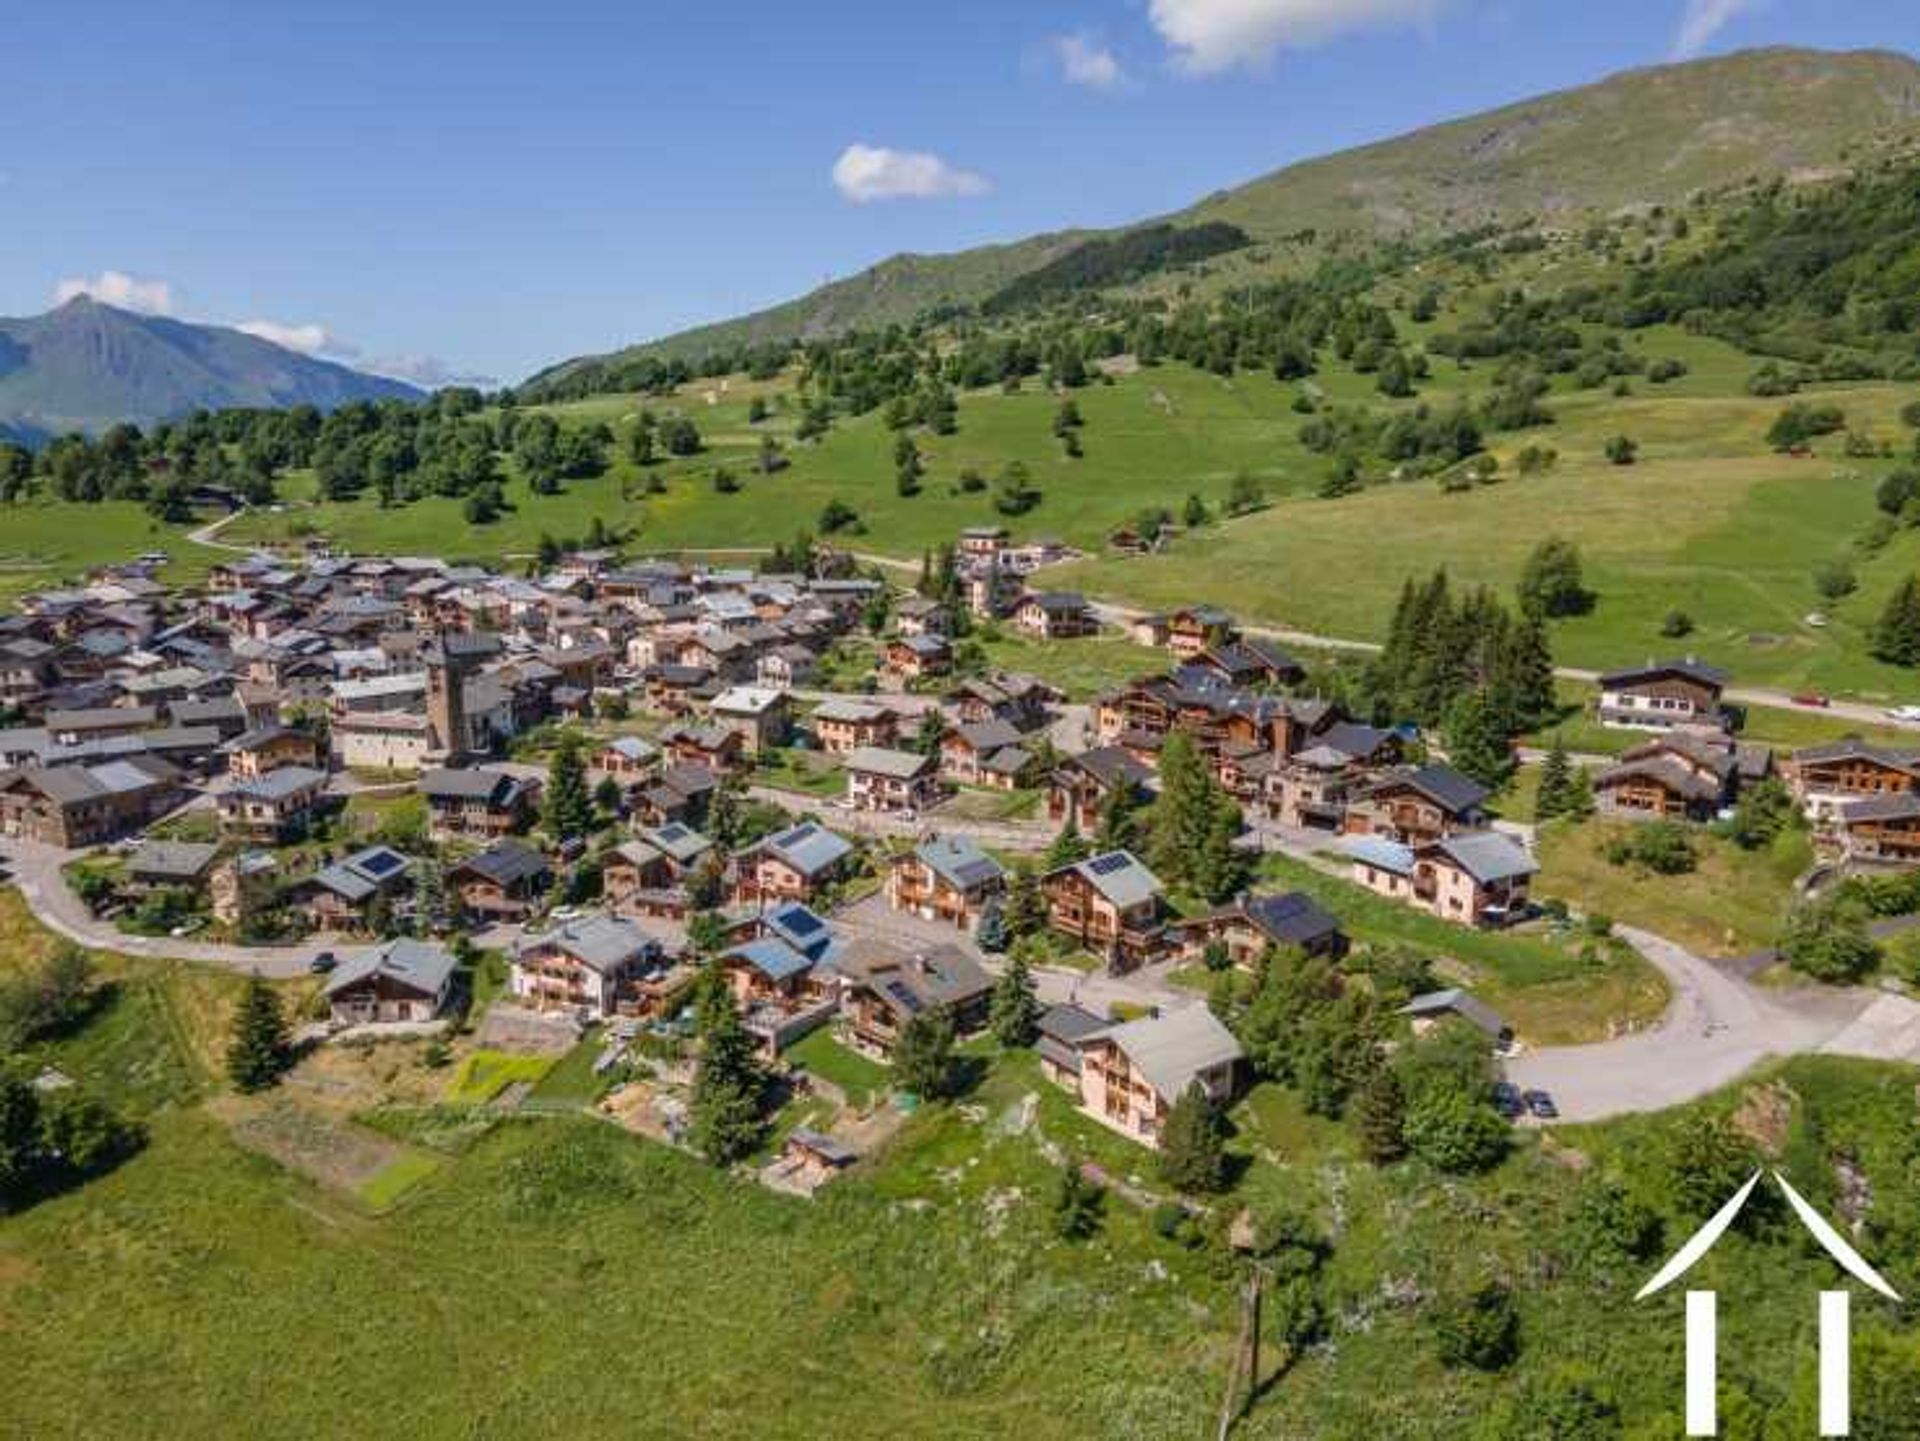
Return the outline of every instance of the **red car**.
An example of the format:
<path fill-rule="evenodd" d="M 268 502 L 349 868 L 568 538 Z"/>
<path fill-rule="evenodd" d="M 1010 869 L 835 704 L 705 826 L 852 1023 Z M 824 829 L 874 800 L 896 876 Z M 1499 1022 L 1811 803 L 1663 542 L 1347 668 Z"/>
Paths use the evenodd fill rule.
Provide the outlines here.
<path fill-rule="evenodd" d="M 1802 693 L 1790 697 L 1795 705 L 1816 708 L 1828 708 L 1831 704 L 1831 699 L 1827 695 L 1816 693 Z"/>

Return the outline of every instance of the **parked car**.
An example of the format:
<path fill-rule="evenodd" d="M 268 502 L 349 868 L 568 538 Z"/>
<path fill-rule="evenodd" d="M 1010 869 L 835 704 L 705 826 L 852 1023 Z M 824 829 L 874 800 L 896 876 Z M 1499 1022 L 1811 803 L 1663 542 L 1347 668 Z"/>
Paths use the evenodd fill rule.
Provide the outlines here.
<path fill-rule="evenodd" d="M 314 974 L 327 974 L 336 968 L 338 963 L 336 955 L 330 950 L 322 950 L 313 956 L 308 965 L 309 971 Z"/>
<path fill-rule="evenodd" d="M 1559 1115 L 1557 1107 L 1550 1096 L 1542 1090 L 1527 1090 L 1521 1098 L 1528 1112 L 1536 1118 L 1546 1120 L 1556 1119 Z"/>
<path fill-rule="evenodd" d="M 1824 694 L 1807 692 L 1796 694 L 1791 697 L 1793 704 L 1800 706 L 1814 708 L 1828 708 L 1831 704 L 1831 698 Z"/>
<path fill-rule="evenodd" d="M 1492 1099 L 1494 1107 L 1499 1114 L 1508 1119 L 1516 1119 L 1523 1114 L 1524 1106 L 1521 1094 L 1517 1087 L 1508 1082 L 1503 1081 L 1495 1083 L 1492 1089 Z"/>
<path fill-rule="evenodd" d="M 1898 705 L 1887 710 L 1886 715 L 1891 719 L 1899 722 L 1914 723 L 1920 723 L 1920 705 Z"/>

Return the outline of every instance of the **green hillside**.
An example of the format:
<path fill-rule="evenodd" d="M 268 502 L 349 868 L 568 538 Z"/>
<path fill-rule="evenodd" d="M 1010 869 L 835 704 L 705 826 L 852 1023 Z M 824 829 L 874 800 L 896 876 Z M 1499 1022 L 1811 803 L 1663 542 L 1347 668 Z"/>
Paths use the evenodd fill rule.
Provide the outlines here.
<path fill-rule="evenodd" d="M 1176 224 L 1231 223 L 1267 243 L 1314 231 L 1321 247 L 1343 232 L 1357 240 L 1460 229 L 1532 216 L 1563 224 L 1629 207 L 1668 204 L 1750 179 L 1827 176 L 1888 139 L 1910 134 L 1920 119 L 1920 62 L 1895 53 L 1769 49 L 1619 74 L 1594 85 L 1552 94 L 1289 167 L 1202 200 L 1169 219 Z M 776 341 L 808 340 L 910 320 L 931 307 L 981 304 L 1020 276 L 1047 265 L 1100 232 L 1068 231 L 946 255 L 903 255 L 776 307 L 628 348 L 611 356 L 565 362 L 532 379 L 535 388 L 596 359 L 614 363 L 644 355 L 695 360 L 710 353 Z M 1237 281 L 1299 268 L 1298 247 L 1273 243 L 1219 267 Z"/>

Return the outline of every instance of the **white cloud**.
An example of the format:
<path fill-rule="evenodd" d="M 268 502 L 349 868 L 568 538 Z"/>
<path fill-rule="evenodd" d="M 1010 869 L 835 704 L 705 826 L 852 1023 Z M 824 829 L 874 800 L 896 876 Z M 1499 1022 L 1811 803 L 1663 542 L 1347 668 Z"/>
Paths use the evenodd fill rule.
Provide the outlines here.
<path fill-rule="evenodd" d="M 955 167 L 935 154 L 856 144 L 849 145 L 832 167 L 832 182 L 845 198 L 859 204 L 880 200 L 903 198 L 924 199 L 985 194 L 991 187 L 985 176 Z"/>
<path fill-rule="evenodd" d="M 348 355 L 358 354 L 353 347 L 341 345 L 324 326 L 312 323 L 291 325 L 262 319 L 240 322 L 235 328 L 245 333 L 297 352 L 309 355 L 333 354 Z"/>
<path fill-rule="evenodd" d="M 81 295 L 87 295 L 99 302 L 132 311 L 156 315 L 171 315 L 174 308 L 174 298 L 170 284 L 164 280 L 138 277 L 110 268 L 93 277 L 73 277 L 60 280 L 55 287 L 54 304 L 63 304 Z"/>
<path fill-rule="evenodd" d="M 1109 48 L 1083 33 L 1057 36 L 1049 43 L 1064 79 L 1071 84 L 1097 89 L 1114 89 L 1125 82 L 1126 75 L 1118 59 Z"/>
<path fill-rule="evenodd" d="M 1760 8 L 1761 0 L 1687 0 L 1681 23 L 1671 50 L 1673 60 L 1684 60 L 1698 56 L 1724 27 L 1737 18 Z"/>
<path fill-rule="evenodd" d="M 356 368 L 366 372 L 402 380 L 428 390 L 451 386 L 469 386 L 482 389 L 497 389 L 500 383 L 496 377 L 460 370 L 437 357 L 418 355 L 395 355 L 368 358 L 354 363 Z"/>
<path fill-rule="evenodd" d="M 1149 18 L 1173 52 L 1176 66 L 1191 74 L 1214 74 L 1242 65 L 1257 67 L 1269 61 L 1277 49 L 1311 47 L 1350 31 L 1377 26 L 1423 22 L 1432 19 L 1443 0 L 1149 0 Z"/>

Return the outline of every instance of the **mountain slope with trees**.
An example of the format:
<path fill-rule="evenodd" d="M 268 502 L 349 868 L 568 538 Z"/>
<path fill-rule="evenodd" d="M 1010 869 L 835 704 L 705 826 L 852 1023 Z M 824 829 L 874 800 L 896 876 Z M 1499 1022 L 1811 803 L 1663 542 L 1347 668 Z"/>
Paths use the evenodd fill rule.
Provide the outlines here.
<path fill-rule="evenodd" d="M 1149 227 L 1170 226 L 1179 232 L 1221 223 L 1241 229 L 1257 244 L 1224 269 L 1239 282 L 1295 273 L 1327 254 L 1384 239 L 1426 236 L 1534 217 L 1558 225 L 1634 207 L 1677 204 L 1698 192 L 1740 182 L 1832 176 L 1854 163 L 1865 150 L 1920 128 L 1920 61 L 1880 50 L 1842 53 L 1780 48 L 1633 71 L 1289 167 L 1204 199 L 1186 211 L 1110 231 L 1067 231 L 945 255 L 900 255 L 785 304 L 595 357 L 571 359 L 530 379 L 533 393 L 586 369 L 605 373 L 644 358 L 685 360 L 776 342 L 810 341 L 911 320 L 925 312 L 984 305 L 1023 277 L 1060 263 L 1087 243 L 1118 241 Z"/>

